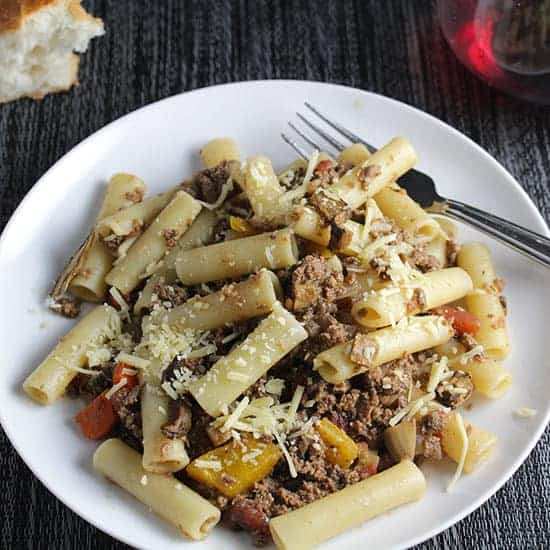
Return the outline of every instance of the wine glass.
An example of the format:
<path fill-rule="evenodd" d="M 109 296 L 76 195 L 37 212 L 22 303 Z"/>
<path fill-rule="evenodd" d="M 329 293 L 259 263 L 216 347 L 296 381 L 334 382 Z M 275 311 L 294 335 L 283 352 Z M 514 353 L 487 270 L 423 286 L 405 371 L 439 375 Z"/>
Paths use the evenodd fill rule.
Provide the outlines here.
<path fill-rule="evenodd" d="M 438 14 L 442 30 L 449 44 L 462 63 L 474 73 L 496 88 L 518 97 L 543 104 L 550 104 L 550 0 L 438 0 Z"/>

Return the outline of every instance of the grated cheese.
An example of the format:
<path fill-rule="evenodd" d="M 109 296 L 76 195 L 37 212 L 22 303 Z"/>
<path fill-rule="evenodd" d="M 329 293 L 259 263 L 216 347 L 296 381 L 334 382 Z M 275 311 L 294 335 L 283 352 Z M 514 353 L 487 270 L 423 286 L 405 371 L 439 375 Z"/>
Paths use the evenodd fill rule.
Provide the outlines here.
<path fill-rule="evenodd" d="M 127 378 L 126 377 L 122 377 L 120 381 L 112 386 L 107 392 L 105 395 L 105 398 L 109 399 L 120 389 L 125 386 L 127 382 Z"/>
<path fill-rule="evenodd" d="M 404 407 L 395 415 L 390 419 L 389 424 L 392 427 L 398 424 L 403 419 L 407 420 L 411 418 L 419 411 L 431 401 L 433 401 L 435 397 L 435 392 L 431 392 L 424 395 L 409 403 Z"/>
<path fill-rule="evenodd" d="M 279 396 L 281 395 L 285 385 L 285 380 L 277 378 L 271 378 L 265 385 L 265 389 L 268 393 L 273 394 Z"/>
<path fill-rule="evenodd" d="M 461 365 L 465 365 L 471 361 L 471 360 L 477 356 L 484 356 L 484 348 L 480 343 L 473 348 L 461 355 L 459 363 L 460 362 Z"/>
<path fill-rule="evenodd" d="M 222 186 L 220 193 L 218 197 L 214 203 L 209 203 L 196 199 L 195 200 L 201 204 L 201 205 L 210 210 L 214 210 L 220 207 L 225 201 L 230 192 L 233 190 L 234 186 L 231 176 Z"/>
<path fill-rule="evenodd" d="M 220 461 L 195 459 L 194 463 L 198 468 L 214 470 L 215 471 L 221 471 L 222 469 L 222 465 Z"/>
<path fill-rule="evenodd" d="M 141 369 L 145 370 L 150 365 L 150 361 L 141 357 L 124 352 L 120 352 L 115 359 L 116 362 L 124 363 L 131 366 Z"/>
<path fill-rule="evenodd" d="M 464 466 L 468 450 L 469 444 L 468 436 L 466 430 L 462 417 L 459 413 L 455 413 L 455 417 L 457 422 L 459 437 L 460 435 L 460 441 L 462 445 L 460 457 L 458 464 L 452 479 L 451 480 L 446 489 L 447 492 L 451 492 L 454 486 L 460 477 L 462 473 Z"/>
<path fill-rule="evenodd" d="M 124 317 L 128 318 L 129 316 L 128 311 L 129 313 L 129 306 L 120 292 L 116 287 L 110 287 L 109 292 L 112 297 L 117 304 L 120 308 L 120 312 Z"/>
<path fill-rule="evenodd" d="M 146 476 L 145 474 L 141 477 L 140 481 L 141 485 L 146 486 L 148 482 L 147 474 Z"/>
<path fill-rule="evenodd" d="M 228 432 L 234 425 L 239 419 L 241 415 L 247 407 L 250 401 L 248 397 L 245 396 L 239 403 L 233 412 L 229 416 L 220 430 L 223 432 Z"/>
<path fill-rule="evenodd" d="M 520 407 L 514 411 L 515 415 L 522 418 L 530 418 L 534 417 L 537 413 L 536 409 L 534 409 L 526 407 Z"/>
<path fill-rule="evenodd" d="M 451 377 L 452 373 L 448 368 L 448 357 L 443 356 L 439 362 L 433 363 L 431 370 L 430 378 L 426 387 L 427 392 L 433 392 L 442 381 Z"/>

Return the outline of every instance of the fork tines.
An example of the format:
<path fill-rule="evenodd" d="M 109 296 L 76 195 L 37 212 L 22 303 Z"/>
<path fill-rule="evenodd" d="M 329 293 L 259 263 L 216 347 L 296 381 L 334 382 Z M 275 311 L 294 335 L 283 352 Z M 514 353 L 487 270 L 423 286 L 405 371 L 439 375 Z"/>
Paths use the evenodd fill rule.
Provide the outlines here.
<path fill-rule="evenodd" d="M 315 150 L 321 150 L 324 148 L 315 139 L 320 138 L 338 152 L 344 151 L 346 145 L 319 126 L 297 111 L 296 115 L 310 130 L 314 132 L 315 136 L 310 136 L 290 121 L 288 123 L 289 127 L 306 143 Z M 332 129 L 352 143 L 363 143 L 371 153 L 377 150 L 371 145 L 345 127 L 329 118 L 309 103 L 305 102 L 305 107 Z M 293 139 L 284 133 L 281 133 L 282 139 L 296 151 L 298 155 L 307 160 L 310 157 L 306 150 Z"/>

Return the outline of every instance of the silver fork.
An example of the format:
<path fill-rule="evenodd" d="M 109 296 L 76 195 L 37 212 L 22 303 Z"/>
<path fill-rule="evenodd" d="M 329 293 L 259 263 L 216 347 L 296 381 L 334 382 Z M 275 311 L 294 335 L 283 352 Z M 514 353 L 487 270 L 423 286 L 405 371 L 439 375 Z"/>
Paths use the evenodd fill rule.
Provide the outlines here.
<path fill-rule="evenodd" d="M 550 239 L 540 234 L 490 213 L 456 200 L 442 197 L 436 189 L 434 180 L 425 173 L 412 169 L 401 177 L 398 181 L 399 185 L 407 190 L 408 194 L 424 208 L 466 223 L 500 241 L 516 251 L 545 266 L 550 268 Z M 302 114 L 297 113 L 298 118 L 312 131 L 316 134 L 312 137 L 289 121 L 288 124 L 305 143 L 317 150 L 325 149 L 316 141 L 319 137 L 330 145 L 338 152 L 344 151 L 346 145 Z M 329 118 L 309 103 L 305 102 L 306 108 L 344 138 L 352 143 L 362 143 L 371 153 L 375 152 L 376 148 L 340 124 Z M 282 139 L 288 144 L 303 158 L 307 160 L 309 156 L 308 152 L 293 139 L 283 132 Z"/>

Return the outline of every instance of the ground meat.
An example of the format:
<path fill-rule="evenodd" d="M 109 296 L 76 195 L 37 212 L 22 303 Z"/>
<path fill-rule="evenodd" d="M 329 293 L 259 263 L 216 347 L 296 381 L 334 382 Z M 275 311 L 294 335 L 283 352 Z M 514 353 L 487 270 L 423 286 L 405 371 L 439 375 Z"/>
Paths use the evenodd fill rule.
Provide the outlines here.
<path fill-rule="evenodd" d="M 177 230 L 173 229 L 165 229 L 162 231 L 162 235 L 165 241 L 167 248 L 170 249 L 176 246 L 177 241 L 179 236 Z"/>
<path fill-rule="evenodd" d="M 191 427 L 192 421 L 191 408 L 188 402 L 184 399 L 180 399 L 176 401 L 172 400 L 169 402 L 168 421 L 161 428 L 162 433 L 167 437 L 172 439 L 185 437 Z"/>
<path fill-rule="evenodd" d="M 203 170 L 194 176 L 190 183 L 184 185 L 185 190 L 194 197 L 208 203 L 215 203 L 219 196 L 223 186 L 230 177 L 231 171 L 232 163 L 227 161 L 223 161 L 215 167 Z"/>
<path fill-rule="evenodd" d="M 458 370 L 453 372 L 452 377 L 440 383 L 437 387 L 435 391 L 438 401 L 445 406 L 452 408 L 456 408 L 464 404 L 472 395 L 474 389 L 471 374 Z"/>
<path fill-rule="evenodd" d="M 231 230 L 228 218 L 220 218 L 216 224 L 213 231 L 212 242 L 217 243 L 225 241 Z"/>
<path fill-rule="evenodd" d="M 118 256 L 118 250 L 119 246 L 123 243 L 126 238 L 127 237 L 122 235 L 118 236 L 113 234 L 109 236 L 110 237 L 102 240 L 102 241 L 105 246 L 114 256 Z"/>
<path fill-rule="evenodd" d="M 466 351 L 470 351 L 479 345 L 478 341 L 475 338 L 475 337 L 468 333 L 462 333 L 461 335 L 457 336 L 458 341 L 465 347 Z"/>
<path fill-rule="evenodd" d="M 49 306 L 51 310 L 65 317 L 70 318 L 75 318 L 79 315 L 81 303 L 79 299 L 73 296 L 67 294 L 67 295 L 56 297 L 51 299 Z"/>
<path fill-rule="evenodd" d="M 111 398 L 112 405 L 120 420 L 121 426 L 131 434 L 136 440 L 142 440 L 142 428 L 140 398 L 140 386 L 135 386 L 130 389 L 123 387 L 116 392 Z"/>
<path fill-rule="evenodd" d="M 418 247 L 413 250 L 412 254 L 407 258 L 409 263 L 424 273 L 427 272 L 441 269 L 445 266 L 442 266 L 440 261 L 436 257 L 432 255 L 427 253 Z"/>
<path fill-rule="evenodd" d="M 433 411 L 423 416 L 420 422 L 419 433 L 421 443 L 422 455 L 426 458 L 430 458 L 439 460 L 442 458 L 441 435 L 447 417 L 445 413 L 441 411 Z"/>
<path fill-rule="evenodd" d="M 370 368 L 367 372 L 353 379 L 354 385 L 363 391 L 352 408 L 348 407 L 342 411 L 347 414 L 350 425 L 350 434 L 353 438 L 360 436 L 371 446 L 378 448 L 383 431 L 388 427 L 389 420 L 395 415 L 397 411 L 407 404 L 409 389 L 412 383 L 413 372 L 417 368 L 418 360 L 413 356 L 407 355 L 402 358 L 379 366 Z"/>
<path fill-rule="evenodd" d="M 336 197 L 331 197 L 322 189 L 317 189 L 309 198 L 309 203 L 313 208 L 320 215 L 321 219 L 327 223 L 333 223 L 338 226 L 342 226 L 351 216 L 351 210 L 346 202 Z"/>
<path fill-rule="evenodd" d="M 78 397 L 83 395 L 93 399 L 104 391 L 112 386 L 112 371 L 114 364 L 110 362 L 104 364 L 97 375 L 93 375 L 79 374 L 74 378 L 69 387 L 68 392 L 71 397 Z"/>
<path fill-rule="evenodd" d="M 355 325 L 347 324 L 340 322 L 335 316 L 337 309 L 335 304 L 326 300 L 320 300 L 315 305 L 297 313 L 297 318 L 301 322 L 308 333 L 309 338 L 300 344 L 289 356 L 289 361 L 294 362 L 310 361 L 317 354 L 334 345 L 350 340 L 354 335 L 356 331 Z"/>
<path fill-rule="evenodd" d="M 378 277 L 383 281 L 387 281 L 391 280 L 389 272 L 389 264 L 380 258 L 373 258 L 369 263 L 370 267 L 375 271 Z"/>
<path fill-rule="evenodd" d="M 162 282 L 156 285 L 153 290 L 160 302 L 169 302 L 173 308 L 183 303 L 189 298 L 189 291 L 183 287 L 176 284 L 170 284 Z"/>
<path fill-rule="evenodd" d="M 368 188 L 372 180 L 376 177 L 381 173 L 381 167 L 378 165 L 370 165 L 360 169 L 358 172 L 357 176 L 364 190 Z"/>
<path fill-rule="evenodd" d="M 317 255 L 307 255 L 294 270 L 291 278 L 290 299 L 294 310 L 300 310 L 313 305 L 321 299 L 331 302 L 338 298 L 344 292 L 344 279 L 342 273 L 334 271 L 325 258 Z"/>

